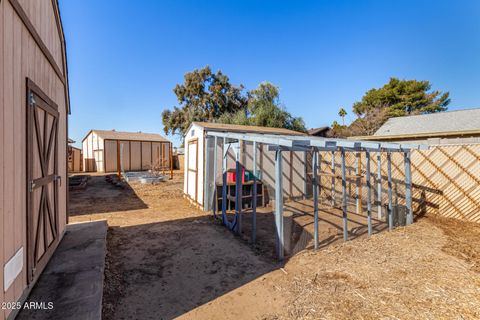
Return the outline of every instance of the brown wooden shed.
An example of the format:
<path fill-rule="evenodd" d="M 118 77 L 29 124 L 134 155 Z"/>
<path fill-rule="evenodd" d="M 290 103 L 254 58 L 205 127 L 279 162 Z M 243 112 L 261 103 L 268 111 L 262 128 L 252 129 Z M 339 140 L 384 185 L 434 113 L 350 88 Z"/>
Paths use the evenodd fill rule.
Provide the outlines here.
<path fill-rule="evenodd" d="M 159 169 L 171 172 L 172 166 L 172 143 L 161 135 L 153 133 L 133 132 L 122 132 L 114 130 L 91 130 L 82 141 L 83 157 L 84 161 L 83 166 L 85 172 L 119 172 L 118 166 L 120 163 L 120 171 L 136 171 L 149 170 L 153 166 Z"/>
<path fill-rule="evenodd" d="M 0 97 L 2 108 L 0 115 L 0 222 L 1 229 L 0 258 L 3 267 L 0 273 L 0 301 L 5 302 L 21 302 L 28 294 L 52 255 L 63 235 L 67 219 L 67 128 L 69 109 L 68 82 L 64 38 L 57 0 L 1 0 L 0 5 Z M 15 316 L 16 309 L 1 307 L 0 319 L 11 318 Z"/>
<path fill-rule="evenodd" d="M 83 161 L 82 150 L 73 146 L 69 145 L 68 148 L 68 172 L 71 173 L 75 173 L 82 172 Z"/>

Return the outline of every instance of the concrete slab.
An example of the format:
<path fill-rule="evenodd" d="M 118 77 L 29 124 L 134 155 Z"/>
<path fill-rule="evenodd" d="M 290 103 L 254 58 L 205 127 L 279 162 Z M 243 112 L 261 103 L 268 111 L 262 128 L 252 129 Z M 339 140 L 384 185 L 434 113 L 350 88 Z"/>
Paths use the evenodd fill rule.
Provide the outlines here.
<path fill-rule="evenodd" d="M 68 225 L 64 236 L 55 253 L 37 282 L 26 302 L 28 306 L 32 302 L 40 303 L 42 308 L 23 309 L 16 319 L 101 319 L 104 272 L 106 249 L 107 224 L 105 220 Z"/>

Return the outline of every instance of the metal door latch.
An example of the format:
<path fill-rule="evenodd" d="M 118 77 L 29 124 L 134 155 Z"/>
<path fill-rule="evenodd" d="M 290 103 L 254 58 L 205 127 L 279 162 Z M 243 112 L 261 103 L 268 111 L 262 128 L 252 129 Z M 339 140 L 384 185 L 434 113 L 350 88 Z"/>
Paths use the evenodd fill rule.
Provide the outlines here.
<path fill-rule="evenodd" d="M 35 187 L 36 186 L 33 180 L 30 180 L 29 183 L 29 192 L 33 192 L 33 190 Z"/>

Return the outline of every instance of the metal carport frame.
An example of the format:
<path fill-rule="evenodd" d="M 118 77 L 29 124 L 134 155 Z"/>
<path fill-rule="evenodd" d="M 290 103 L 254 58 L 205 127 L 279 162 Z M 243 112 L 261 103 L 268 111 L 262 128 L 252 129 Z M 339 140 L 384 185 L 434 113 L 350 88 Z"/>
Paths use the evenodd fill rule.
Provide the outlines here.
<path fill-rule="evenodd" d="M 283 209 L 282 164 L 282 151 L 300 151 L 312 153 L 313 175 L 314 229 L 314 245 L 317 250 L 319 244 L 318 223 L 318 198 L 319 190 L 318 167 L 318 159 L 319 151 L 329 151 L 334 155 L 338 150 L 341 156 L 342 196 L 343 230 L 344 241 L 348 241 L 346 177 L 345 152 L 352 152 L 359 153 L 365 152 L 366 158 L 367 213 L 368 229 L 368 236 L 372 235 L 371 206 L 371 197 L 372 193 L 370 164 L 371 152 L 377 152 L 377 157 L 382 152 L 387 152 L 388 184 L 388 204 L 389 230 L 392 230 L 392 193 L 391 152 L 399 152 L 404 154 L 405 174 L 405 200 L 407 211 L 407 224 L 411 224 L 413 220 L 411 182 L 411 150 L 418 149 L 428 149 L 428 146 L 416 144 L 402 144 L 368 141 L 361 141 L 305 136 L 243 133 L 208 131 L 206 137 L 215 137 L 214 155 L 217 154 L 217 144 L 218 138 L 223 138 L 223 155 L 222 168 L 223 182 L 222 213 L 223 223 L 237 233 L 241 233 L 242 223 L 242 208 L 238 200 L 242 186 L 242 179 L 236 178 L 236 187 L 235 216 L 232 222 L 228 221 L 226 213 L 226 182 L 227 176 L 226 159 L 228 148 L 233 146 L 236 154 L 236 172 L 238 178 L 241 172 L 238 148 L 242 141 L 252 142 L 254 145 L 253 160 L 254 179 L 256 179 L 256 166 L 257 156 L 256 147 L 258 143 L 269 145 L 269 151 L 276 151 L 275 162 L 275 216 L 277 253 L 279 261 L 284 259 Z M 256 234 L 256 200 L 252 206 L 252 242 L 255 242 Z M 216 192 L 216 163 L 214 169 L 214 192 Z M 378 184 L 381 188 L 381 172 L 378 172 Z M 216 215 L 216 202 L 212 209 Z M 358 212 L 359 201 L 356 202 Z"/>

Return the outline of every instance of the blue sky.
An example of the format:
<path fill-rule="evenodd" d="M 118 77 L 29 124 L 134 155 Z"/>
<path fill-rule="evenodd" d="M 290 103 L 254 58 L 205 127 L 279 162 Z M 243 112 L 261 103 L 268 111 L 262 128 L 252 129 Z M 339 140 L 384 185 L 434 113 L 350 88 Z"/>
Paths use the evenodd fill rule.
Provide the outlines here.
<path fill-rule="evenodd" d="M 208 65 L 227 74 L 234 84 L 242 84 L 251 89 L 264 80 L 280 86 L 281 100 L 292 114 L 303 117 L 308 128 L 328 125 L 338 118 L 338 109 L 343 106 L 349 113 L 347 121 L 354 120 L 351 107 L 369 88 L 382 86 L 392 76 L 408 79 L 430 80 L 434 89 L 450 92 L 452 100 L 450 110 L 480 107 L 480 1 L 174 1 L 74 1 L 60 0 L 60 6 L 67 45 L 72 113 L 69 125 L 70 137 L 80 142 L 91 128 L 164 133 L 160 112 L 177 104 L 172 88 L 182 82 L 184 73 Z"/>

